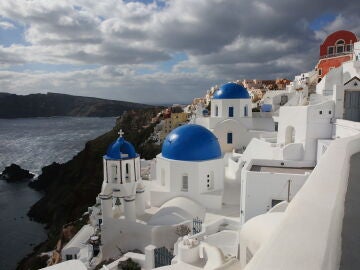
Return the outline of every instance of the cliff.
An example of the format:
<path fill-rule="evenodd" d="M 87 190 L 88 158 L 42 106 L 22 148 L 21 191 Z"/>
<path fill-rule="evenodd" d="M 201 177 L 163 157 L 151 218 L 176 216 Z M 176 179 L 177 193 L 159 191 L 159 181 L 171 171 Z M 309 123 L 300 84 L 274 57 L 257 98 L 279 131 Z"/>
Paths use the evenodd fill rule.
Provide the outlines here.
<path fill-rule="evenodd" d="M 42 94 L 18 95 L 6 93 L 0 93 L 0 118 L 42 117 L 63 116 L 86 116 L 101 117 L 120 116 L 125 111 L 133 109 L 149 108 L 152 106 L 143 104 L 112 100 L 108 100 L 97 98 L 77 96 L 53 93 Z"/>
<path fill-rule="evenodd" d="M 161 150 L 160 146 L 147 141 L 156 124 L 149 124 L 151 119 L 162 109 L 160 107 L 151 108 L 134 111 L 129 111 L 123 114 L 118 120 L 113 130 L 91 141 L 87 142 L 85 148 L 80 152 L 71 160 L 63 164 L 54 163 L 43 168 L 42 172 L 37 181 L 29 183 L 31 187 L 44 192 L 44 196 L 36 204 L 32 206 L 28 214 L 33 219 L 39 222 L 45 223 L 47 227 L 49 239 L 40 245 L 35 249 L 34 253 L 21 261 L 17 269 L 37 269 L 45 265 L 39 265 L 39 259 L 36 254 L 54 249 L 63 225 L 80 218 L 87 208 L 95 203 L 95 199 L 101 189 L 102 179 L 102 157 L 105 153 L 109 144 L 118 137 L 117 131 L 121 128 L 125 133 L 125 139 L 133 143 L 138 153 L 144 158 L 149 159 L 155 157 Z"/>

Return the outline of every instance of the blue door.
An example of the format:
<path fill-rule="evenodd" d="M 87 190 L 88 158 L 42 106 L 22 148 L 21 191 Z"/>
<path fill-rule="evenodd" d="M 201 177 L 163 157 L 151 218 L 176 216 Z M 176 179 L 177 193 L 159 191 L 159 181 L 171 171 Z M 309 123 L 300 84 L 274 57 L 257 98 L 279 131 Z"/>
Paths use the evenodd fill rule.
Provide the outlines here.
<path fill-rule="evenodd" d="M 229 107 L 229 117 L 233 117 L 234 113 L 234 108 L 233 107 Z"/>

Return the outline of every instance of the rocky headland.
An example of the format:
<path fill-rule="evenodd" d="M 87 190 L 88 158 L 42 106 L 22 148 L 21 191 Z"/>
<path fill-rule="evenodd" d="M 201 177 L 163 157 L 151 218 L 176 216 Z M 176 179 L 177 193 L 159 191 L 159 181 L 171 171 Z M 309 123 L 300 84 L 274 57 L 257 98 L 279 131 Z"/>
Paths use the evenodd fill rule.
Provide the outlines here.
<path fill-rule="evenodd" d="M 32 179 L 35 175 L 31 173 L 27 170 L 21 168 L 19 165 L 15 164 L 11 164 L 11 165 L 6 167 L 2 173 L 0 173 L 0 179 L 6 180 L 8 182 L 16 182 L 24 180 L 28 180 Z"/>

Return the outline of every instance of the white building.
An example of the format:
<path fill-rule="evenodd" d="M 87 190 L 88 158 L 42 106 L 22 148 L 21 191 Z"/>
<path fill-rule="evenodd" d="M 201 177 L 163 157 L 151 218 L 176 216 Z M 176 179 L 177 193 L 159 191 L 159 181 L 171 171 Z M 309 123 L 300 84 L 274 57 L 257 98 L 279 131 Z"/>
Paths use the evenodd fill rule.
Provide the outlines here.
<path fill-rule="evenodd" d="M 271 115 L 253 115 L 251 98 L 247 90 L 242 85 L 234 83 L 228 83 L 221 86 L 214 94 L 211 100 L 211 113 L 210 117 L 203 117 L 199 116 L 195 118 L 194 123 L 201 125 L 213 132 L 218 139 L 223 152 L 230 152 L 235 149 L 244 149 L 253 137 L 259 137 L 262 132 L 270 132 L 274 131 L 274 123 L 272 120 Z"/>

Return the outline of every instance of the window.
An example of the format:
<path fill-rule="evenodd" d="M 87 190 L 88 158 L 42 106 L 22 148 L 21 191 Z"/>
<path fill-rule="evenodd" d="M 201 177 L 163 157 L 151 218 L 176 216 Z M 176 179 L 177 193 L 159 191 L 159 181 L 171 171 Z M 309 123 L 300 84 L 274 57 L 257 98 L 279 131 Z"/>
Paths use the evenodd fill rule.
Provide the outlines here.
<path fill-rule="evenodd" d="M 275 131 L 278 131 L 278 122 L 273 123 L 275 124 L 275 128 L 274 126 Z"/>
<path fill-rule="evenodd" d="M 207 181 L 206 179 L 207 190 L 213 190 L 214 188 L 214 174 L 213 172 L 209 172 L 211 173 L 207 174 Z"/>
<path fill-rule="evenodd" d="M 115 183 L 116 183 L 117 179 L 117 165 L 111 165 L 111 172 L 112 182 Z"/>
<path fill-rule="evenodd" d="M 322 75 L 322 69 L 319 69 L 318 71 L 318 75 Z"/>
<path fill-rule="evenodd" d="M 232 137 L 232 133 L 230 132 L 228 133 L 227 134 L 227 144 L 232 144 L 233 138 Z"/>
<path fill-rule="evenodd" d="M 125 178 L 127 183 L 130 183 L 131 182 L 130 175 L 130 164 L 126 163 L 125 166 L 125 174 L 126 172 Z"/>
<path fill-rule="evenodd" d="M 219 109 L 217 105 L 215 107 L 215 116 L 218 116 L 218 113 Z"/>
<path fill-rule="evenodd" d="M 186 174 L 185 173 L 182 177 L 182 186 L 181 190 L 184 191 L 186 191 L 187 193 L 188 189 L 188 175 Z"/>
<path fill-rule="evenodd" d="M 248 108 L 247 104 L 244 108 L 244 117 L 247 117 L 248 115 Z"/>
<path fill-rule="evenodd" d="M 273 207 L 283 201 L 284 200 L 272 199 L 271 206 L 272 207 Z"/>
<path fill-rule="evenodd" d="M 328 54 L 330 55 L 334 54 L 334 47 L 333 46 L 329 46 L 328 49 Z"/>
<path fill-rule="evenodd" d="M 319 113 L 321 116 L 323 112 L 322 111 L 321 109 L 319 112 Z"/>
<path fill-rule="evenodd" d="M 340 53 L 344 52 L 344 42 L 345 44 L 344 40 L 338 40 L 336 43 L 336 53 Z"/>
<path fill-rule="evenodd" d="M 229 117 L 233 117 L 234 113 L 234 107 L 229 107 L 228 115 Z"/>
<path fill-rule="evenodd" d="M 351 52 L 352 50 L 352 44 L 348 44 L 347 46 L 346 44 L 346 50 L 347 52 Z"/>
<path fill-rule="evenodd" d="M 67 253 L 66 258 L 66 260 L 72 260 L 73 259 L 72 255 L 68 255 Z"/>
<path fill-rule="evenodd" d="M 332 111 L 331 113 L 331 110 L 327 112 L 331 115 Z"/>

